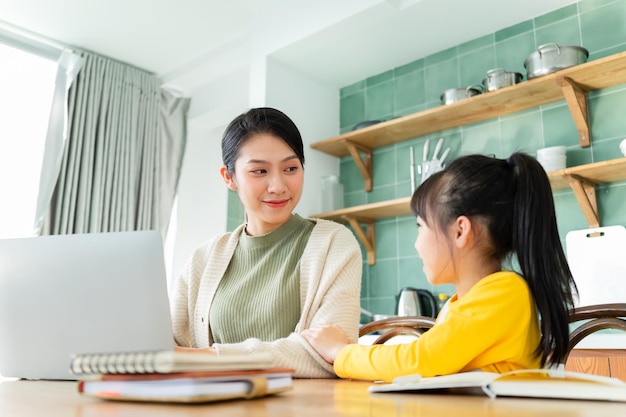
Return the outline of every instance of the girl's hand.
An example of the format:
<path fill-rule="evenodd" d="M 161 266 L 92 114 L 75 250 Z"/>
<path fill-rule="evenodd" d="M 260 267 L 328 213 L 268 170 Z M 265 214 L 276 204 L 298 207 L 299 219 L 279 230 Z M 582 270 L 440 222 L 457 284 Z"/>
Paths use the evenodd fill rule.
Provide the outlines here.
<path fill-rule="evenodd" d="M 335 325 L 327 325 L 325 326 L 313 326 L 309 329 L 305 329 L 301 334 L 316 351 L 321 356 L 332 365 L 335 359 L 342 348 L 348 344 L 353 343 L 339 326 Z"/>

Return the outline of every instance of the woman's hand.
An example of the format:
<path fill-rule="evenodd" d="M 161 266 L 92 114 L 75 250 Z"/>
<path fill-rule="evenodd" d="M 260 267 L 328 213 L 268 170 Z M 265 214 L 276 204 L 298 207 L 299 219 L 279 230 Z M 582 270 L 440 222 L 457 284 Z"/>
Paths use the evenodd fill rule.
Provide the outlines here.
<path fill-rule="evenodd" d="M 212 347 L 204 348 L 194 348 L 178 346 L 175 346 L 175 351 L 180 352 L 186 352 L 202 354 L 206 354 L 217 355 L 218 353 L 216 349 L 217 348 Z"/>
<path fill-rule="evenodd" d="M 316 351 L 321 356 L 332 365 L 340 350 L 346 345 L 354 342 L 350 340 L 342 329 L 337 325 L 327 325 L 325 326 L 313 326 L 309 329 L 305 329 L 301 334 Z"/>

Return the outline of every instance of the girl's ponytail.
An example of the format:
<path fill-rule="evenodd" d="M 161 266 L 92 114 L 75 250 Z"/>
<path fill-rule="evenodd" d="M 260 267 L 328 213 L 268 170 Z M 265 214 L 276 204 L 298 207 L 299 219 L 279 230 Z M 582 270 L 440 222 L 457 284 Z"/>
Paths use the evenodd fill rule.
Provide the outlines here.
<path fill-rule="evenodd" d="M 549 181 L 544 170 L 534 158 L 522 153 L 514 153 L 507 161 L 513 169 L 516 191 L 514 196 L 512 246 L 524 276 L 534 297 L 541 321 L 542 336 L 538 351 L 542 358 L 542 365 L 546 364 L 551 365 L 560 363 L 565 359 L 568 351 L 569 335 L 568 310 L 574 306 L 573 293 L 575 285 L 558 233 L 552 192 Z"/>

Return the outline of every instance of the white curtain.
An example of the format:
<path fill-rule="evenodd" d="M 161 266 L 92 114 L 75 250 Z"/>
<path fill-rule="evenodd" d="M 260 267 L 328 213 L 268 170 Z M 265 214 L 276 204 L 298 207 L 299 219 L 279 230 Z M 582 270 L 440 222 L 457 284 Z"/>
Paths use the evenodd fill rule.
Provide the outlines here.
<path fill-rule="evenodd" d="M 40 234 L 42 230 L 46 213 L 57 180 L 61 165 L 63 152 L 67 137 L 66 131 L 68 116 L 67 100 L 69 91 L 83 62 L 81 57 L 69 50 L 63 50 L 59 59 L 53 99 L 49 120 L 40 180 L 40 184 L 35 217 L 35 234 Z"/>
<path fill-rule="evenodd" d="M 52 146 L 47 150 L 45 158 L 53 160 L 62 152 L 58 174 L 51 168 L 42 173 L 41 207 L 45 207 L 37 218 L 40 234 L 63 234 L 153 229 L 160 231 L 165 239 L 177 185 L 186 139 L 186 116 L 190 99 L 178 97 L 161 89 L 156 76 L 128 65 L 86 52 L 81 52 L 82 65 L 67 97 L 68 119 L 62 149 Z M 47 179 L 54 183 L 53 192 L 45 195 L 43 186 Z"/>

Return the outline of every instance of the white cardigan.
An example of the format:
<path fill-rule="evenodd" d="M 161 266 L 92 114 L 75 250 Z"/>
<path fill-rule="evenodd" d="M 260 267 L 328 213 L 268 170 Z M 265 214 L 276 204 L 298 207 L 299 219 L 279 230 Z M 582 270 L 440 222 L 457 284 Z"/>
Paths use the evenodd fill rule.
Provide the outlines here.
<path fill-rule="evenodd" d="M 313 325 L 338 324 L 352 340 L 357 341 L 360 312 L 360 293 L 362 266 L 361 250 L 353 234 L 344 226 L 334 222 L 320 219 L 308 219 L 316 222 L 300 260 L 300 282 L 301 316 L 293 332 L 288 337 L 269 342 L 251 338 L 240 343 L 228 344 L 214 344 L 210 338 L 209 317 L 210 306 L 220 281 L 229 264 L 244 226 L 240 226 L 233 232 L 219 236 L 195 250 L 182 273 L 175 282 L 170 293 L 174 338 L 179 346 L 202 348 L 212 346 L 216 347 L 220 355 L 253 352 L 271 352 L 274 366 L 294 368 L 296 378 L 326 378 L 335 376 L 332 366 L 316 353 L 301 335 L 301 331 Z"/>

